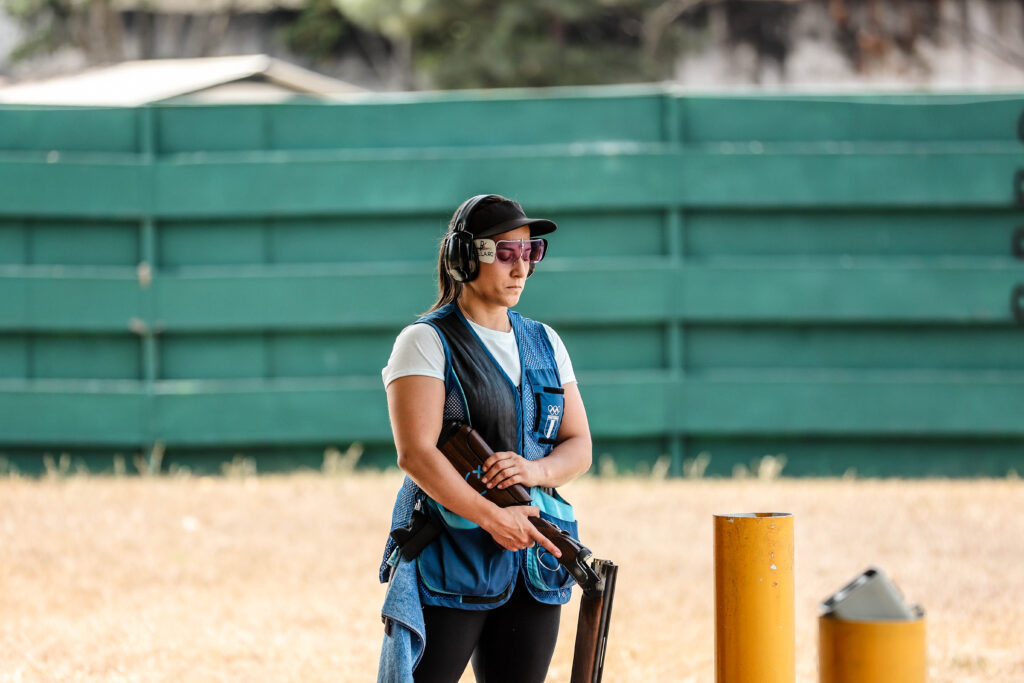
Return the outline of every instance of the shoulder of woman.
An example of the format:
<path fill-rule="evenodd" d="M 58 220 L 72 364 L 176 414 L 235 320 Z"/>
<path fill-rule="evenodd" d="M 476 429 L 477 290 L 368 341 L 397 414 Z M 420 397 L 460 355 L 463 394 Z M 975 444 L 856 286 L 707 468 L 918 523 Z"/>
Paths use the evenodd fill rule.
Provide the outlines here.
<path fill-rule="evenodd" d="M 424 323 L 414 323 L 402 329 L 395 341 L 395 350 L 416 349 L 420 351 L 429 353 L 435 350 L 443 355 L 443 349 L 439 335 L 432 325 Z"/>
<path fill-rule="evenodd" d="M 445 353 L 437 332 L 428 324 L 413 324 L 403 329 L 396 338 L 389 360 L 381 373 L 386 387 L 394 380 L 409 375 L 421 375 L 444 380 Z"/>
<path fill-rule="evenodd" d="M 544 323 L 541 323 L 553 348 L 557 350 L 559 347 L 564 348 L 564 344 L 556 331 L 550 326 Z"/>

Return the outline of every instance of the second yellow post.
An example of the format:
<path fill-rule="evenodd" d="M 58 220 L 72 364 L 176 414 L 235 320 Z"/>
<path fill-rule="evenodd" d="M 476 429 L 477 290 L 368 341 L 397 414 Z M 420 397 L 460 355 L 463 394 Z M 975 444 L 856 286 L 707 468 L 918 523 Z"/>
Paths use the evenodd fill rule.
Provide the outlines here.
<path fill-rule="evenodd" d="M 740 513 L 714 515 L 715 614 L 715 659 L 716 683 L 795 683 L 794 598 L 793 564 L 794 560 L 793 519 L 790 513 Z"/>

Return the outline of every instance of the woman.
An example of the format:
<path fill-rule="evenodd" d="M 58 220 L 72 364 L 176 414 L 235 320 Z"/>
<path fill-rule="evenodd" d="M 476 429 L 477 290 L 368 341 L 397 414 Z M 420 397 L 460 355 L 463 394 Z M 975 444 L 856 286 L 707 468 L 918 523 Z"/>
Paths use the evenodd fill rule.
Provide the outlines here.
<path fill-rule="evenodd" d="M 391 581 L 383 612 L 387 629 L 378 680 L 408 680 L 412 668 L 415 682 L 457 682 L 471 658 L 477 681 L 484 683 L 538 683 L 544 680 L 557 638 L 560 608 L 569 598 L 571 579 L 557 564 L 558 551 L 527 519 L 538 514 L 577 535 L 572 509 L 553 489 L 583 474 L 591 465 L 591 443 L 585 411 L 565 347 L 552 329 L 508 310 L 518 302 L 526 281 L 546 251 L 547 241 L 539 236 L 556 231 L 553 221 L 528 218 L 518 203 L 498 195 L 479 195 L 464 202 L 454 214 L 439 255 L 439 297 L 429 313 L 400 333 L 383 374 L 399 466 L 408 474 L 395 506 L 392 528 L 408 526 L 413 515 L 421 515 L 441 532 L 411 560 L 389 539 L 380 578 Z M 496 453 L 483 465 L 486 486 L 504 488 L 517 483 L 531 488 L 535 506 L 497 507 L 471 488 L 436 447 L 443 423 L 454 421 L 471 424 Z"/>

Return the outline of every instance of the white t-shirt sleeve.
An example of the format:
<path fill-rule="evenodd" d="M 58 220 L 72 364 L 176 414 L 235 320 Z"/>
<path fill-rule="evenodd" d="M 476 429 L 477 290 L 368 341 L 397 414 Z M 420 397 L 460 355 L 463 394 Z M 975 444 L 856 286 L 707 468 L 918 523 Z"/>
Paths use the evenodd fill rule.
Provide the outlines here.
<path fill-rule="evenodd" d="M 411 375 L 429 376 L 444 381 L 445 360 L 443 346 L 436 330 L 428 324 L 412 324 L 403 329 L 396 339 L 388 363 L 382 370 L 382 377 L 385 387 L 398 378 Z M 557 368 L 563 384 L 577 381 L 569 355 L 559 335 L 549 326 L 544 324 L 544 328 L 552 347 Z"/>
<path fill-rule="evenodd" d="M 388 363 L 382 370 L 382 377 L 385 387 L 398 378 L 411 375 L 426 376 L 444 380 L 445 360 L 443 346 L 436 330 L 430 324 L 418 323 L 407 326 L 402 330 L 396 339 Z"/>
<path fill-rule="evenodd" d="M 547 324 L 542 324 L 545 330 L 552 347 L 560 378 L 563 385 L 568 383 L 577 381 L 574 372 L 572 364 L 567 351 L 562 341 L 557 333 Z"/>

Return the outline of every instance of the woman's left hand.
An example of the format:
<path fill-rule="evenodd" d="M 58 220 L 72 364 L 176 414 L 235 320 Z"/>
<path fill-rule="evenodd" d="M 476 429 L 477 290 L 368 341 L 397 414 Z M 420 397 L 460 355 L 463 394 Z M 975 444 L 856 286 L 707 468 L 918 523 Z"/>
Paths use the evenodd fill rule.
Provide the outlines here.
<path fill-rule="evenodd" d="M 540 478 L 541 472 L 537 462 L 528 460 L 516 453 L 508 451 L 494 453 L 483 463 L 484 475 L 481 480 L 487 484 L 488 488 L 498 488 L 503 489 L 515 484 L 519 484 L 529 487 L 541 484 Z"/>

